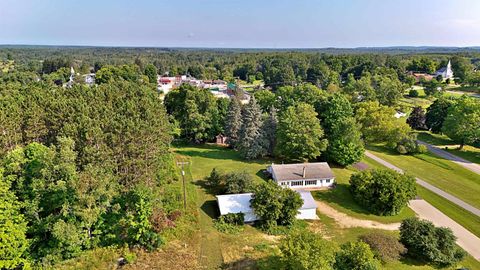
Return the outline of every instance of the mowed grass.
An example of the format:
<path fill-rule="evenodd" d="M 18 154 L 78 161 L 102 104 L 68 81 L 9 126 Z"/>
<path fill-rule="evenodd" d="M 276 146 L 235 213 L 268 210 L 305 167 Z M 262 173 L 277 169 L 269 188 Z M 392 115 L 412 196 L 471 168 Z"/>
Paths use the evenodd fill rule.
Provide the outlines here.
<path fill-rule="evenodd" d="M 408 207 L 404 208 L 399 214 L 392 216 L 379 216 L 371 213 L 360 205 L 356 203 L 349 189 L 349 179 L 352 174 L 359 171 L 350 166 L 346 168 L 332 168 L 335 176 L 336 184 L 337 182 L 336 188 L 328 190 L 312 192 L 312 194 L 316 199 L 327 203 L 337 210 L 355 218 L 372 220 L 384 223 L 391 223 L 400 222 L 406 218 L 415 216 L 415 213 Z M 371 161 L 363 160 L 363 162 L 372 168 Z"/>
<path fill-rule="evenodd" d="M 480 149 L 473 146 L 465 145 L 462 150 L 458 149 L 459 145 L 454 142 L 445 135 L 435 134 L 426 131 L 418 132 L 418 139 L 433 145 L 440 147 L 440 148 L 449 152 L 457 156 L 474 163 L 480 164 Z"/>
<path fill-rule="evenodd" d="M 200 269 L 257 269 L 256 265 L 267 265 L 273 270 L 278 262 L 278 244 L 281 239 L 281 236 L 270 236 L 249 225 L 245 225 L 243 231 L 237 234 L 226 234 L 216 231 L 213 225 L 213 219 L 219 216 L 214 195 L 208 193 L 198 184 L 215 168 L 225 172 L 245 170 L 252 175 L 256 184 L 264 181 L 262 171 L 273 161 L 269 160 L 260 160 L 248 162 L 242 160 L 237 152 L 227 148 L 210 145 L 176 147 L 175 152 L 191 162 L 187 169 L 187 180 L 192 182 L 197 190 L 196 194 L 199 217 L 200 236 L 199 254 Z M 320 219 L 315 221 L 308 221 L 309 229 L 329 240 L 337 246 L 349 241 L 357 241 L 359 236 L 370 232 L 382 230 L 359 228 L 340 228 L 333 219 L 316 212 Z M 351 199 L 351 195 L 347 195 L 344 190 L 335 195 L 335 202 L 327 202 L 333 207 L 359 218 L 369 218 L 384 222 L 390 222 L 389 217 L 376 217 L 381 220 L 375 219 L 372 215 L 367 213 Z M 383 269 L 405 269 L 432 270 L 436 268 L 408 259 L 386 264 Z M 347 182 L 350 174 L 357 170 L 349 167 L 345 169 L 339 168 L 333 168 L 336 177 L 343 182 Z M 472 269 L 480 269 L 480 264 L 469 256 L 460 265 Z M 382 167 L 378 163 L 366 157 L 363 162 L 371 167 Z M 398 235 L 398 232 L 382 231 L 391 234 Z M 340 203 L 343 195 L 347 203 Z M 405 217 L 414 214 L 406 212 Z M 404 218 L 399 215 L 396 219 Z"/>
<path fill-rule="evenodd" d="M 439 157 L 431 153 L 411 155 L 401 155 L 390 149 L 381 145 L 370 145 L 366 147 L 372 153 L 409 173 L 424 180 L 437 187 L 446 191 L 455 196 L 476 207 L 480 207 L 480 200 L 478 196 L 480 193 L 480 175 L 468 170 L 457 164 Z"/>
<path fill-rule="evenodd" d="M 190 183 L 196 186 L 196 193 L 197 201 L 196 206 L 198 210 L 198 220 L 200 229 L 199 258 L 199 264 L 204 269 L 217 269 L 226 263 L 234 263 L 240 257 L 246 257 L 248 252 L 241 252 L 238 250 L 246 246 L 239 246 L 242 239 L 249 239 L 253 243 L 261 242 L 261 240 L 255 241 L 251 239 L 261 238 L 262 233 L 253 228 L 246 230 L 237 236 L 226 235 L 219 232 L 213 226 L 214 219 L 219 215 L 215 196 L 202 187 L 202 182 L 210 173 L 214 167 L 223 172 L 240 171 L 245 171 L 253 176 L 254 181 L 258 183 L 262 181 L 262 172 L 270 162 L 266 160 L 262 161 L 258 161 L 246 162 L 242 160 L 237 152 L 227 148 L 213 145 L 199 145 L 197 146 L 184 146 L 175 148 L 174 150 L 178 156 L 190 162 L 188 166 L 187 177 Z M 250 262 L 245 261 L 238 264 L 247 264 Z M 237 241 L 231 240 L 238 237 Z M 238 256 L 232 256 L 232 254 L 238 254 Z"/>
<path fill-rule="evenodd" d="M 451 218 L 471 232 L 480 238 L 480 217 L 477 216 L 462 208 L 425 188 L 418 186 L 417 190 L 420 197 L 428 202 L 436 208 Z"/>

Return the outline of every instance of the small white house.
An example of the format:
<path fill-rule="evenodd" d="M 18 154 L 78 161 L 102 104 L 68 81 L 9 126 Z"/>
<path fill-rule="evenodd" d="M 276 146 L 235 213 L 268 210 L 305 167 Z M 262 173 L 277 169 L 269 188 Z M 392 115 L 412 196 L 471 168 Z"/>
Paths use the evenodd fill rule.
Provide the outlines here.
<path fill-rule="evenodd" d="M 223 215 L 231 213 L 245 213 L 244 222 L 248 223 L 253 222 L 260 219 L 255 214 L 251 206 L 250 201 L 252 198 L 253 193 L 245 193 L 241 194 L 216 195 L 220 213 L 220 215 Z M 303 204 L 296 216 L 297 219 L 307 219 L 305 220 L 317 219 L 316 210 L 317 207 L 314 199 L 309 191 L 303 191 L 297 190 L 303 200 Z"/>
<path fill-rule="evenodd" d="M 273 180 L 277 182 L 279 186 L 295 189 L 305 189 L 314 188 L 331 187 L 334 183 L 335 177 L 327 162 L 317 162 L 315 163 L 282 164 L 280 165 L 272 164 L 267 170 L 271 173 Z"/>

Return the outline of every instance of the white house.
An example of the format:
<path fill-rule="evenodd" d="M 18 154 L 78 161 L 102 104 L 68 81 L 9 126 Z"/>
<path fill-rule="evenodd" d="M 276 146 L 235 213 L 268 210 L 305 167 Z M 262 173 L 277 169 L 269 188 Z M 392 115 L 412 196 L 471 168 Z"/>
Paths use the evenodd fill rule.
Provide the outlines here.
<path fill-rule="evenodd" d="M 334 183 L 335 177 L 327 162 L 317 162 L 315 163 L 282 164 L 280 165 L 272 164 L 267 170 L 271 173 L 273 180 L 277 182 L 281 186 L 296 189 L 303 189 L 327 187 L 331 187 Z"/>
<path fill-rule="evenodd" d="M 396 112 L 394 115 L 394 117 L 398 119 L 399 118 L 407 116 L 406 115 L 406 113 L 397 111 Z"/>
<path fill-rule="evenodd" d="M 440 69 L 436 71 L 435 76 L 442 76 L 443 79 L 452 79 L 454 76 L 453 71 L 451 67 L 451 63 L 449 59 L 447 66 Z"/>
<path fill-rule="evenodd" d="M 244 213 L 244 223 L 253 222 L 260 219 L 255 214 L 251 206 L 250 201 L 252 198 L 253 193 L 245 193 L 241 194 L 216 195 L 220 213 L 220 215 L 223 215 L 231 213 Z M 316 210 L 317 207 L 314 199 L 309 191 L 305 191 L 297 190 L 303 200 L 303 204 L 296 216 L 297 219 L 317 219 Z"/>

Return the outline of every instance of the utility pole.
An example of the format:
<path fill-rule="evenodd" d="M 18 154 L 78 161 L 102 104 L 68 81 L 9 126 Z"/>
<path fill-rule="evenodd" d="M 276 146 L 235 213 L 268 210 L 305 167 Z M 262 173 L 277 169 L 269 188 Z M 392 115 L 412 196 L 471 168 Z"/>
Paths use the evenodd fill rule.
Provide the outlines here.
<path fill-rule="evenodd" d="M 189 164 L 189 162 L 177 162 L 177 165 L 181 165 L 182 180 L 183 184 L 183 195 L 184 207 L 184 211 L 186 211 L 186 204 L 187 206 L 186 197 L 186 193 L 185 176 L 184 165 Z"/>

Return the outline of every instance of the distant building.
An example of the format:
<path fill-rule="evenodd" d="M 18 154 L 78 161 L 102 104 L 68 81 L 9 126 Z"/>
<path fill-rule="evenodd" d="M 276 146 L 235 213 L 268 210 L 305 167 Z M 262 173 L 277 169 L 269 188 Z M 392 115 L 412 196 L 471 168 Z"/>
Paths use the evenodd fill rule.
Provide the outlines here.
<path fill-rule="evenodd" d="M 223 134 L 218 134 L 216 137 L 216 144 L 223 145 L 225 145 L 227 140 L 227 136 L 221 135 Z"/>
<path fill-rule="evenodd" d="M 398 119 L 398 118 L 405 117 L 406 117 L 406 113 L 401 112 L 397 111 L 394 115 L 394 117 Z"/>
<path fill-rule="evenodd" d="M 83 75 L 85 84 L 89 85 L 90 86 L 94 84 L 95 82 L 95 73 L 89 73 L 91 74 L 87 74 Z"/>
<path fill-rule="evenodd" d="M 220 215 L 225 215 L 231 213 L 244 213 L 244 222 L 248 223 L 253 222 L 259 220 L 259 218 L 254 212 L 251 206 L 250 200 L 252 199 L 253 193 L 245 193 L 241 194 L 216 195 L 220 213 Z M 303 201 L 303 204 L 299 210 L 296 216 L 297 219 L 308 219 L 306 220 L 318 219 L 316 214 L 316 210 L 317 206 L 314 199 L 309 191 L 297 190 Z"/>
<path fill-rule="evenodd" d="M 440 69 L 436 71 L 435 76 L 436 77 L 441 75 L 444 80 L 449 79 L 453 79 L 454 76 L 453 71 L 451 67 L 451 63 L 449 59 L 447 66 Z"/>
<path fill-rule="evenodd" d="M 327 162 L 317 162 L 315 163 L 282 164 L 280 165 L 273 164 L 267 169 L 271 174 L 273 179 L 279 186 L 295 189 L 312 189 L 326 187 L 331 187 L 334 183 L 335 177 Z"/>

